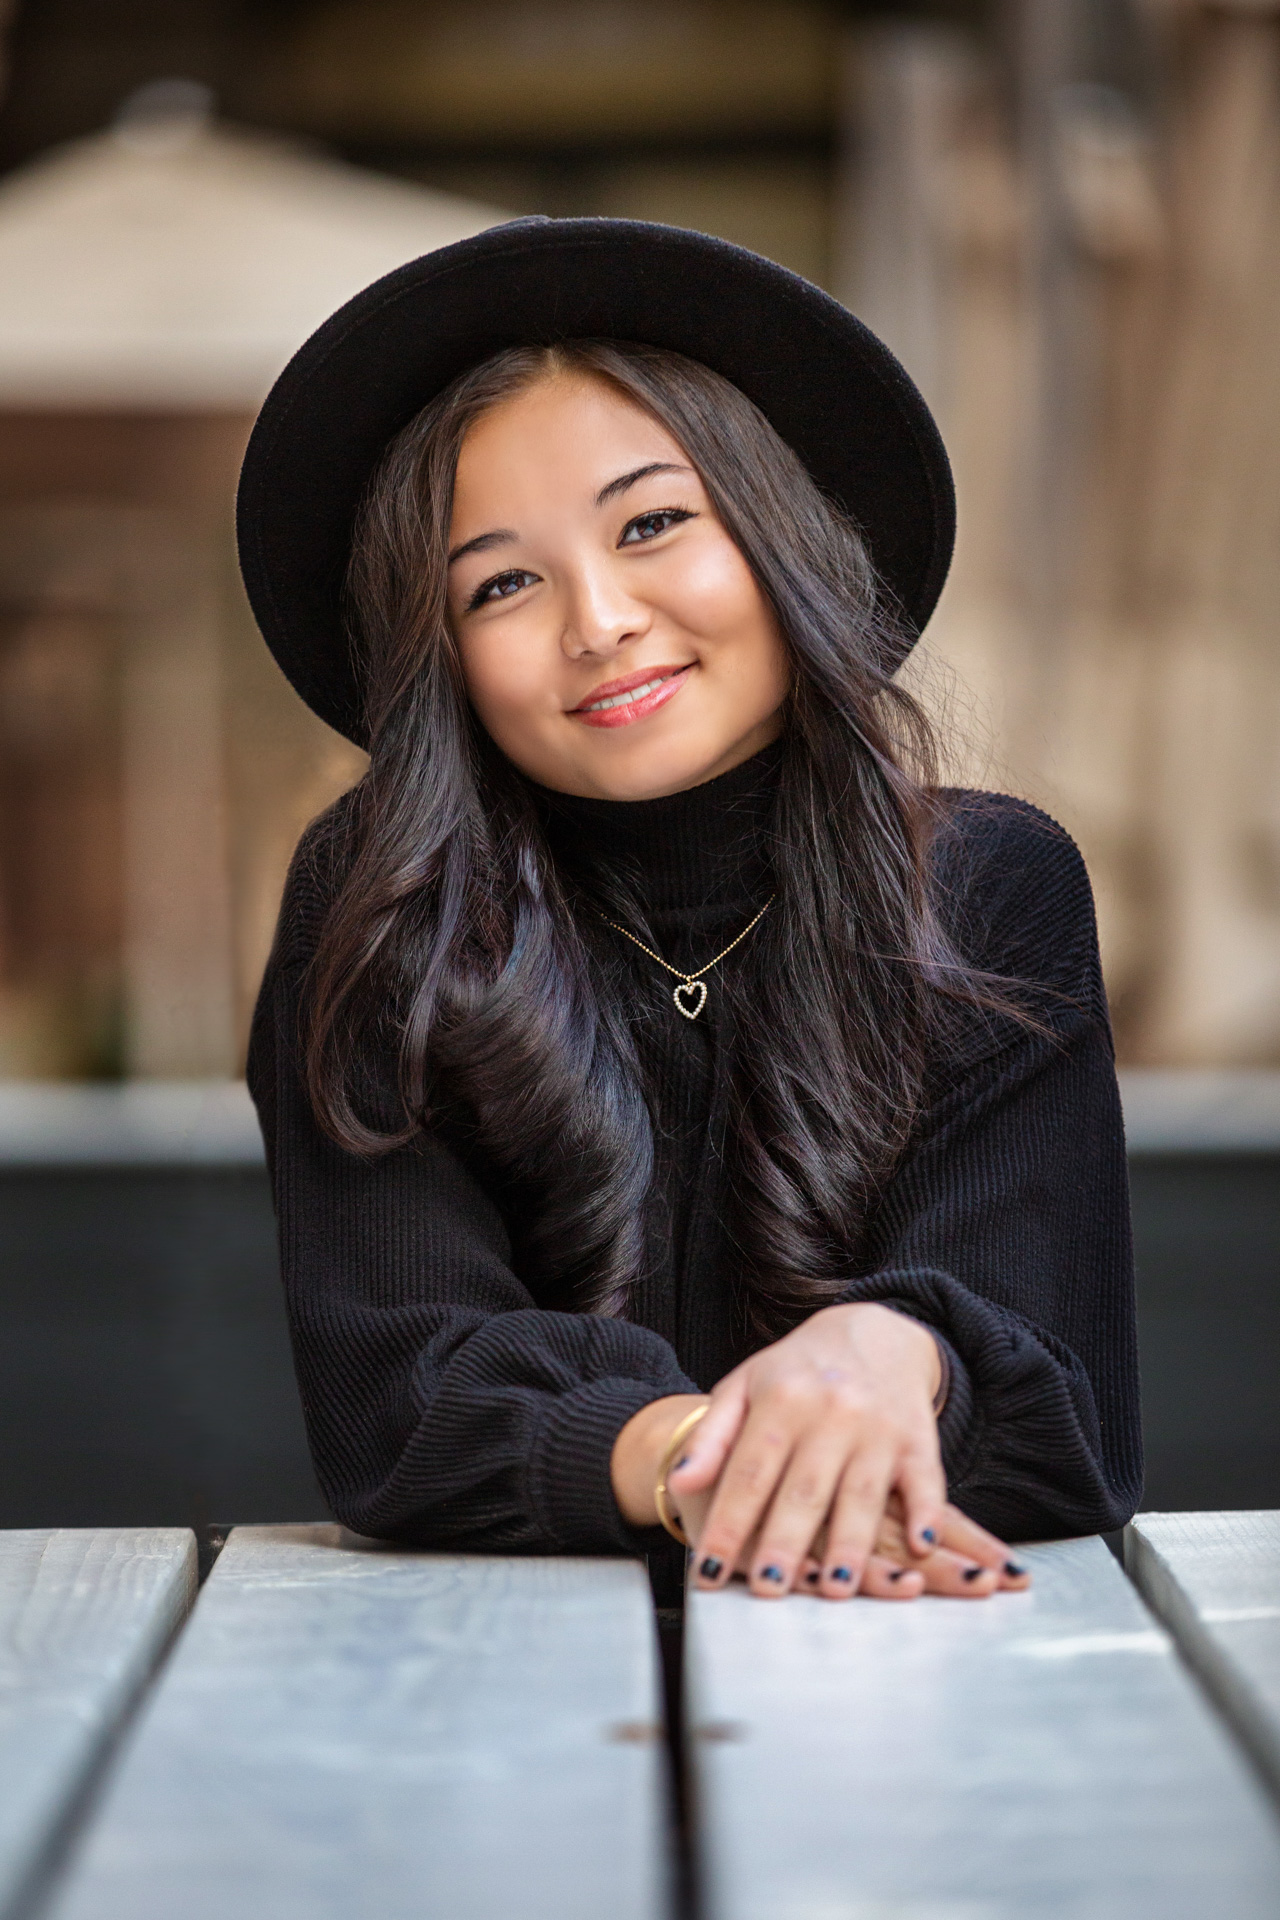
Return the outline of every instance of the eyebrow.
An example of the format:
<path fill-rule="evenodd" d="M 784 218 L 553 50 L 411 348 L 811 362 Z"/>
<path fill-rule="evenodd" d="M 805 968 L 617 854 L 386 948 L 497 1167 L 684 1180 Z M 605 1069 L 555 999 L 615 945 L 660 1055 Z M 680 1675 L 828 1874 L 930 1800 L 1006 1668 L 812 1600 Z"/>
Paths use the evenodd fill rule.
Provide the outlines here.
<path fill-rule="evenodd" d="M 617 477 L 600 490 L 595 499 L 595 505 L 599 507 L 623 493 L 640 480 L 654 474 L 665 473 L 692 473 L 693 469 L 687 465 L 675 463 L 652 462 Z"/>
<path fill-rule="evenodd" d="M 692 467 L 676 463 L 652 462 L 617 477 L 605 485 L 594 497 L 597 508 L 623 493 L 640 480 L 658 473 L 693 473 Z M 488 552 L 499 546 L 515 542 L 520 536 L 512 529 L 495 529 L 477 536 L 453 549 L 448 556 L 448 565 L 469 554 Z"/>
<path fill-rule="evenodd" d="M 498 546 L 511 543 L 518 539 L 518 534 L 512 529 L 497 529 L 479 535 L 453 549 L 448 556 L 448 564 L 452 565 L 456 560 L 468 554 L 486 552 Z"/>

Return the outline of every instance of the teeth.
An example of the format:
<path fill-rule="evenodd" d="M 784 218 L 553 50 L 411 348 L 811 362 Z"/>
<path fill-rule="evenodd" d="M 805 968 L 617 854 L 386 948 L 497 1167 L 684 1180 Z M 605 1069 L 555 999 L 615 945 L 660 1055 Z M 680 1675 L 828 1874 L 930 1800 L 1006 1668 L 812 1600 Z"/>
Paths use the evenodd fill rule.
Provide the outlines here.
<path fill-rule="evenodd" d="M 667 676 L 663 676 L 626 691 L 599 701 L 583 709 L 586 712 L 597 712 L 634 702 L 663 684 Z"/>

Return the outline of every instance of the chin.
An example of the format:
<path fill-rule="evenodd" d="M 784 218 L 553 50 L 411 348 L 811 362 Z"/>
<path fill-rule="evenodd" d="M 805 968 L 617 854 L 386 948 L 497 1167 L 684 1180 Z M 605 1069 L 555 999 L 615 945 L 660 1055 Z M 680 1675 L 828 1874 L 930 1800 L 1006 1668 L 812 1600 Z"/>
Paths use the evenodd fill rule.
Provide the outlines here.
<path fill-rule="evenodd" d="M 699 750 L 687 745 L 661 746 L 637 741 L 631 751 L 611 757 L 603 753 L 585 773 L 596 796 L 621 801 L 637 801 L 660 798 L 701 785 L 755 752 L 759 743 L 719 743 Z"/>

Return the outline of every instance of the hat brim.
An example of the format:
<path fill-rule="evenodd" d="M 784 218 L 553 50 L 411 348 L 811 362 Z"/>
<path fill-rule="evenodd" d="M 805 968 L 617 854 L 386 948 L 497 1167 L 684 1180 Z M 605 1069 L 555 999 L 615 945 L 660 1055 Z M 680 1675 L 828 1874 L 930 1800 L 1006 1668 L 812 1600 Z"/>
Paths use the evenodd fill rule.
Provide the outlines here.
<path fill-rule="evenodd" d="M 923 628 L 942 590 L 954 542 L 954 494 L 946 452 L 924 399 L 889 350 L 844 307 L 812 284 L 761 256 L 704 235 L 654 224 L 600 219 L 515 221 L 416 259 L 369 286 L 333 315 L 298 351 L 276 382 L 254 426 L 242 472 L 236 513 L 241 565 L 252 608 L 275 659 L 303 699 L 327 723 L 358 744 L 367 745 L 361 685 L 344 626 L 342 595 L 356 513 L 382 452 L 397 432 L 458 375 L 506 347 L 590 337 L 640 342 L 677 351 L 718 371 L 748 395 L 800 457 L 820 488 L 844 507 L 860 528 L 902 630 L 904 653 Z"/>

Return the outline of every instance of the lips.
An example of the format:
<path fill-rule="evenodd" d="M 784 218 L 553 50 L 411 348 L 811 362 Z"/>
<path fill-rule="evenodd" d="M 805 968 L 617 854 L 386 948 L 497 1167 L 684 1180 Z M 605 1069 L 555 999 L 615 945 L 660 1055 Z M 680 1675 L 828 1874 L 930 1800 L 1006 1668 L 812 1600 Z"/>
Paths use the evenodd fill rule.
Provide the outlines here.
<path fill-rule="evenodd" d="M 673 697 L 685 683 L 691 664 L 681 667 L 654 667 L 605 683 L 595 689 L 589 699 L 571 711 L 573 716 L 589 726 L 610 728 L 628 725 L 646 717 Z"/>

